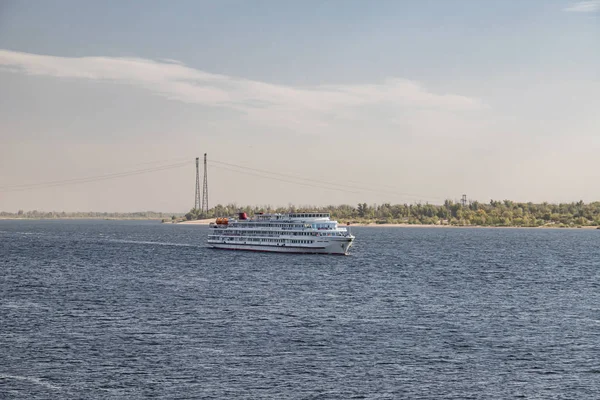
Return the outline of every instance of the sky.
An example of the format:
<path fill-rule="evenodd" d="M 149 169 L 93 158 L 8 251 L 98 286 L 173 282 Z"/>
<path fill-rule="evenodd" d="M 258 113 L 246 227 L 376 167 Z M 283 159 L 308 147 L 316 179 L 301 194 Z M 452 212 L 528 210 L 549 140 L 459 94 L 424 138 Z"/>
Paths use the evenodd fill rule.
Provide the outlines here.
<path fill-rule="evenodd" d="M 141 211 L 185 212 L 194 206 L 195 158 L 207 153 L 209 205 L 223 204 L 288 206 L 370 203 L 443 203 L 444 199 L 503 200 L 542 202 L 600 201 L 600 0 L 448 1 L 218 1 L 5 1 L 0 2 L 0 211 Z"/>

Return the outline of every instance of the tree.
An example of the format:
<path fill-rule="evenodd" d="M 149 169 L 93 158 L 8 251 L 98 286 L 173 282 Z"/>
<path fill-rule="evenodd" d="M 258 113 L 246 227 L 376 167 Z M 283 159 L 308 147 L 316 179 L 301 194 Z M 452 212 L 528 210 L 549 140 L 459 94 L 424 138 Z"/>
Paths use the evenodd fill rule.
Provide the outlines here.
<path fill-rule="evenodd" d="M 367 204 L 365 203 L 359 203 L 357 208 L 358 214 L 359 217 L 364 218 L 366 214 L 367 206 Z"/>
<path fill-rule="evenodd" d="M 196 209 L 197 208 L 192 208 L 189 212 L 185 214 L 186 221 L 187 220 L 194 220 L 198 219 L 199 213 L 200 215 L 200 210 Z"/>

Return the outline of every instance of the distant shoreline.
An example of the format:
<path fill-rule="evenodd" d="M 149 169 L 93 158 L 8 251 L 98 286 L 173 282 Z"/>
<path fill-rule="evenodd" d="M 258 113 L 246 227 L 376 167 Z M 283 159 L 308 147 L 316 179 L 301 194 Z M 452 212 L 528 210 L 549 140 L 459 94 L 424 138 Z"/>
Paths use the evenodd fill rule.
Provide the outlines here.
<path fill-rule="evenodd" d="M 26 218 L 20 217 L 7 217 L 1 216 L 0 220 L 22 220 L 26 221 L 29 220 L 33 221 L 44 220 L 127 220 L 150 221 L 158 221 L 165 220 L 165 218 L 155 217 L 142 218 L 138 218 L 130 217 L 132 218 L 124 217 L 55 217 L 51 218 L 47 217 L 30 217 Z"/>
<path fill-rule="evenodd" d="M 554 226 L 548 225 L 536 227 L 512 226 L 493 226 L 471 225 L 438 225 L 391 223 L 385 223 L 381 224 L 375 223 L 358 223 L 352 224 L 351 222 L 350 227 L 362 227 L 375 228 L 379 227 L 386 228 L 408 228 L 412 227 L 419 228 L 481 228 L 505 229 L 509 228 L 514 229 L 514 228 L 527 229 L 600 229 L 596 226 L 566 227 Z M 202 220 L 194 220 L 177 222 L 173 222 L 178 225 L 197 225 L 206 226 L 215 221 L 215 219 L 204 219 Z M 346 226 L 346 222 L 338 224 L 341 226 Z M 165 221 L 165 223 L 173 223 L 170 221 Z"/>
<path fill-rule="evenodd" d="M 476 228 L 480 229 L 484 228 L 501 229 L 586 229 L 600 229 L 598 226 L 558 226 L 554 225 L 532 226 L 497 226 L 475 225 L 455 225 L 443 224 L 445 225 L 423 224 L 393 223 L 378 223 L 372 222 L 370 223 L 351 223 L 349 227 L 386 228 L 436 228 L 440 229 L 449 228 Z M 215 218 L 209 219 L 182 221 L 174 221 L 170 219 L 157 217 L 139 218 L 115 217 L 66 217 L 46 218 L 42 217 L 36 218 L 31 218 L 9 217 L 1 216 L 0 221 L 5 220 L 42 221 L 43 220 L 99 220 L 122 221 L 154 221 L 161 222 L 165 224 L 208 226 L 211 222 L 215 222 Z M 340 222 L 339 226 L 346 226 L 346 222 Z"/>

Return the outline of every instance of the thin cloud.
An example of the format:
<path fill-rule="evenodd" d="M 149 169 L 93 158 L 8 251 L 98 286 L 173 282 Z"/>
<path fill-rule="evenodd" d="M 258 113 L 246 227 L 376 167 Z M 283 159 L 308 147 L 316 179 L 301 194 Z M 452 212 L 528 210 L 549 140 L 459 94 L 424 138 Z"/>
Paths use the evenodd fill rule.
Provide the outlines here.
<path fill-rule="evenodd" d="M 379 83 L 369 84 L 323 85 L 308 87 L 285 86 L 206 72 L 189 67 L 175 60 L 156 61 L 138 58 L 84 57 L 72 58 L 33 54 L 0 49 L 0 69 L 27 74 L 63 78 L 71 78 L 110 82 L 141 87 L 166 98 L 188 103 L 229 108 L 245 113 L 249 117 L 262 120 L 272 118 L 276 112 L 279 119 L 286 118 L 293 120 L 313 119 L 326 114 L 351 115 L 357 108 L 379 104 L 399 108 L 441 109 L 446 111 L 479 110 L 486 107 L 480 100 L 455 94 L 439 94 L 428 91 L 416 82 L 403 79 L 391 78 Z"/>
<path fill-rule="evenodd" d="M 574 4 L 564 9 L 564 10 L 568 12 L 591 13 L 595 12 L 600 11 L 600 0 L 590 0 L 586 1 L 581 1 Z"/>

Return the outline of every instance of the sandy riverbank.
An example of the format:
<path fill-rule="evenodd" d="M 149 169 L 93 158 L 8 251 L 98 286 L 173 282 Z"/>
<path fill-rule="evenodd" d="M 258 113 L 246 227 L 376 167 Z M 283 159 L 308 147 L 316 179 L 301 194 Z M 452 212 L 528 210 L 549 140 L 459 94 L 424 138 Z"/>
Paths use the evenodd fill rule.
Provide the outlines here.
<path fill-rule="evenodd" d="M 210 219 L 194 220 L 178 222 L 177 224 L 188 225 L 208 225 L 212 222 L 216 222 L 214 218 Z M 171 221 L 167 221 L 167 223 L 169 222 Z"/>

